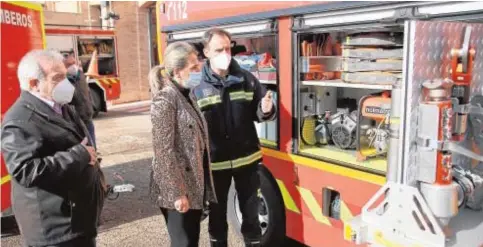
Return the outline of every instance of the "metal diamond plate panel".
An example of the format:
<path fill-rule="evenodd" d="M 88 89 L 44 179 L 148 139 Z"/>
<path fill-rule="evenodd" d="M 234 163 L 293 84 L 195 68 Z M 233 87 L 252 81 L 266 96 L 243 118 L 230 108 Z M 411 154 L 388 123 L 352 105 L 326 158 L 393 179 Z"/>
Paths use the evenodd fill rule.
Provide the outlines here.
<path fill-rule="evenodd" d="M 476 49 L 476 55 L 474 61 L 471 89 L 472 98 L 475 95 L 483 95 L 483 24 L 470 24 L 462 23 L 413 21 L 410 25 L 411 32 L 409 42 L 409 68 L 407 76 L 409 84 L 408 89 L 410 90 L 407 108 L 410 119 L 409 126 L 405 127 L 409 129 L 408 138 L 406 144 L 409 149 L 409 154 L 406 173 L 405 174 L 406 182 L 414 185 L 417 173 L 415 150 L 416 135 L 418 126 L 417 107 L 420 101 L 421 84 L 426 80 L 440 78 L 450 78 L 451 56 L 450 52 L 452 48 L 461 48 L 465 26 L 470 25 L 472 28 L 470 47 Z M 465 167 L 476 166 L 474 161 L 458 155 L 454 155 L 454 163 Z M 462 144 L 474 150 L 476 145 L 476 151 L 483 152 L 483 143 L 475 143 L 472 141 L 466 141 Z M 467 139 L 473 139 L 472 135 L 469 130 Z M 480 163 L 478 169 L 483 172 L 483 164 Z"/>

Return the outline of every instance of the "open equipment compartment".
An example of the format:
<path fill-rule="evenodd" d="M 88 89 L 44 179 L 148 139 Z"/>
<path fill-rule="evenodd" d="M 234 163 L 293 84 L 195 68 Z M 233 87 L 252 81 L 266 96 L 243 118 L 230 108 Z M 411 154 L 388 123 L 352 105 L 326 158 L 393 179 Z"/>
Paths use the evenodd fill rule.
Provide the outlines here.
<path fill-rule="evenodd" d="M 298 89 L 298 153 L 302 155 L 373 172 L 379 174 L 385 174 L 387 169 L 387 160 L 386 155 L 389 148 L 389 135 L 391 104 L 391 91 L 402 79 L 403 57 L 403 26 L 399 25 L 384 26 L 379 24 L 365 27 L 336 27 L 323 29 L 319 28 L 307 29 L 296 34 L 298 47 L 294 48 L 297 55 L 296 81 Z"/>
<path fill-rule="evenodd" d="M 115 47 L 114 37 L 85 36 L 79 36 L 78 39 L 77 46 L 79 53 L 79 58 L 82 64 L 83 70 L 87 72 L 90 62 L 90 60 L 95 49 L 97 49 L 98 69 L 99 75 L 104 76 L 115 75 L 117 74 L 116 70 Z"/>
<path fill-rule="evenodd" d="M 260 82 L 264 88 L 273 92 L 274 106 L 278 108 L 278 63 L 277 65 L 278 50 L 275 23 L 271 21 L 264 21 L 255 23 L 241 23 L 234 25 L 220 27 L 228 31 L 232 36 L 232 44 L 231 53 L 233 59 L 244 69 L 252 73 Z M 277 149 L 279 137 L 278 118 L 273 121 L 259 123 L 255 121 L 255 126 L 262 146 Z M 194 31 L 189 31 L 175 32 L 169 35 L 168 42 L 171 42 L 183 40 L 193 45 L 197 50 L 200 61 L 204 62 L 207 58 L 204 54 L 204 45 L 202 41 L 202 35 L 207 29 L 198 30 Z"/>
<path fill-rule="evenodd" d="M 277 49 L 275 36 L 271 35 L 267 36 L 250 38 L 235 38 L 233 41 L 232 55 L 241 67 L 249 71 L 258 78 L 261 84 L 268 90 L 272 90 L 275 103 L 277 102 Z M 262 145 L 269 147 L 278 148 L 278 133 L 277 120 L 272 121 L 259 123 L 255 122 L 256 127 L 259 138 Z"/>

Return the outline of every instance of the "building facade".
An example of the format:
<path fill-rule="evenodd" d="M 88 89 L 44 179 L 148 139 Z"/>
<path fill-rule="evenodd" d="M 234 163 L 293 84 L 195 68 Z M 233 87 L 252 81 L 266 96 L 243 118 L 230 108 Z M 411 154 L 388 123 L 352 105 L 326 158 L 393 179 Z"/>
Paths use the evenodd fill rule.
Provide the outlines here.
<path fill-rule="evenodd" d="M 102 28 L 103 24 L 115 30 L 117 41 L 119 71 L 119 75 L 121 83 L 121 95 L 119 99 L 110 103 L 114 104 L 132 102 L 150 99 L 149 85 L 147 80 L 147 76 L 151 67 L 157 63 L 155 9 L 155 1 L 128 1 L 124 2 L 118 1 L 77 1 L 73 2 L 63 1 L 42 1 L 44 8 L 45 24 L 47 28 L 88 28 L 97 29 Z M 117 20 L 102 21 L 101 16 L 106 15 L 106 11 L 115 13 L 120 18 Z M 105 4 L 104 13 L 101 9 L 102 4 Z"/>

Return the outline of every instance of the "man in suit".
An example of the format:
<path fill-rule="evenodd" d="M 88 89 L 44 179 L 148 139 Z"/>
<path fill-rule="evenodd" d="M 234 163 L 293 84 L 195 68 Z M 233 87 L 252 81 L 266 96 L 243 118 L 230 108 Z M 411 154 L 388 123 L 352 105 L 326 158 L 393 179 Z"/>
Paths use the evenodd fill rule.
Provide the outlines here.
<path fill-rule="evenodd" d="M 96 159 L 96 153 L 89 140 L 86 128 L 76 113 L 67 105 L 72 99 L 74 92 L 74 86 L 68 81 L 62 55 L 56 51 L 33 50 L 22 58 L 18 66 L 18 78 L 22 91 L 20 96 L 4 116 L 1 135 L 2 149 L 8 171 L 12 178 L 12 207 L 22 235 L 27 246 L 88 247 L 96 246 L 97 224 L 105 193 L 102 184 L 103 176 Z"/>

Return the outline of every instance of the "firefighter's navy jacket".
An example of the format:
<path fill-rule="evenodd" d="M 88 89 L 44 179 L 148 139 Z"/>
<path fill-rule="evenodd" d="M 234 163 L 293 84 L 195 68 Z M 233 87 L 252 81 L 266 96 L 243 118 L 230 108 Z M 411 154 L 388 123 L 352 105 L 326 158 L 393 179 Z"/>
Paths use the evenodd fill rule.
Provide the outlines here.
<path fill-rule="evenodd" d="M 276 108 L 274 103 L 271 113 L 263 114 L 261 107 L 261 102 L 267 91 L 260 84 L 256 77 L 249 72 L 241 68 L 236 61 L 232 59 L 228 70 L 228 74 L 224 80 L 212 71 L 208 61 L 203 65 L 201 83 L 193 89 L 198 105 L 205 117 L 208 125 L 210 141 L 210 152 L 212 164 L 212 170 L 222 170 L 240 167 L 258 163 L 262 157 L 260 145 L 255 126 L 254 121 L 260 122 L 273 120 L 276 115 Z"/>

